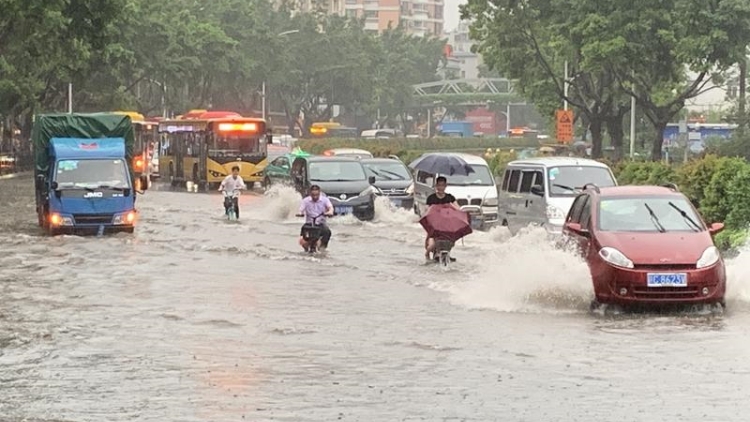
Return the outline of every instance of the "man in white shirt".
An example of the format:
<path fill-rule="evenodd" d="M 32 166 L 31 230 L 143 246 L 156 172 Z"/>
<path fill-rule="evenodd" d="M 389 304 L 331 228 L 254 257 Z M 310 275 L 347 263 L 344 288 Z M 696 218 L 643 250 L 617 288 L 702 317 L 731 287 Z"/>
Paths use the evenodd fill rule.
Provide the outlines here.
<path fill-rule="evenodd" d="M 232 169 L 232 174 L 226 177 L 220 184 L 219 191 L 227 192 L 233 194 L 238 191 L 246 189 L 246 186 L 243 180 L 239 175 L 240 167 L 235 165 Z M 238 196 L 225 196 L 224 204 L 225 208 L 225 213 L 233 204 L 236 217 L 239 218 L 239 213 Z"/>

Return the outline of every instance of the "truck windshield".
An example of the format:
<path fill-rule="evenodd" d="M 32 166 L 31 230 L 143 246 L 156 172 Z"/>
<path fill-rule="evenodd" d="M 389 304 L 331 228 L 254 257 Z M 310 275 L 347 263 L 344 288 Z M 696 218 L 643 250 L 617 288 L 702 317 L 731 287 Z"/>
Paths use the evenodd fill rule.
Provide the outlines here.
<path fill-rule="evenodd" d="M 118 159 L 87 159 L 85 160 L 62 160 L 58 162 L 54 181 L 56 181 L 60 189 L 71 188 L 130 188 L 128 173 L 124 160 Z"/>

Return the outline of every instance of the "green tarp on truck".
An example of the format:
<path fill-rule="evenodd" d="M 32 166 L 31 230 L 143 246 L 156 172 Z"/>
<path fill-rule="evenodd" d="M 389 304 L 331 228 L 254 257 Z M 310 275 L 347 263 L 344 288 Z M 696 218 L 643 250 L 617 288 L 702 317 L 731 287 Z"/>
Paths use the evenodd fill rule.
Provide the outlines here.
<path fill-rule="evenodd" d="M 129 116 L 109 113 L 75 113 L 73 114 L 46 114 L 36 116 L 32 131 L 31 138 L 35 161 L 35 175 L 48 175 L 50 162 L 49 151 L 49 143 L 52 138 L 71 138 L 90 139 L 113 138 L 124 138 L 127 164 L 132 173 L 132 167 L 135 139 L 131 118 Z"/>

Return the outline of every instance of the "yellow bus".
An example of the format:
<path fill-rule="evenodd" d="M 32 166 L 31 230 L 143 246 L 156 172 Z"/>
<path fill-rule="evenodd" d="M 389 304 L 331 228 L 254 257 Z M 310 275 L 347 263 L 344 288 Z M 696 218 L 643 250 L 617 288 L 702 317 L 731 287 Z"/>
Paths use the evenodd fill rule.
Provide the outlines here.
<path fill-rule="evenodd" d="M 355 128 L 342 126 L 340 123 L 334 122 L 314 122 L 310 128 L 310 136 L 313 138 L 355 138 L 359 137 L 358 130 Z"/>
<path fill-rule="evenodd" d="M 236 165 L 240 167 L 240 175 L 249 187 L 262 180 L 262 172 L 267 164 L 267 145 L 272 142 L 272 137 L 266 128 L 266 123 L 263 119 L 242 117 L 233 112 L 207 112 L 195 117 L 160 121 L 158 130 L 161 135 L 159 166 L 162 174 L 174 185 L 181 185 L 190 180 L 202 189 L 212 188 L 220 183 L 227 175 L 231 174 L 231 168 Z"/>

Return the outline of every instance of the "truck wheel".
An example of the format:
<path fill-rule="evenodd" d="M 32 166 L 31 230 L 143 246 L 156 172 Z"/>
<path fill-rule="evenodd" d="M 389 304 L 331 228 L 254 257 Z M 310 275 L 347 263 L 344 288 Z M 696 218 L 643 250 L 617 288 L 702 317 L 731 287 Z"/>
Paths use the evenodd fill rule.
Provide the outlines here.
<path fill-rule="evenodd" d="M 271 182 L 270 178 L 266 176 L 263 181 L 263 189 L 264 191 L 268 191 L 269 190 L 271 186 Z"/>

